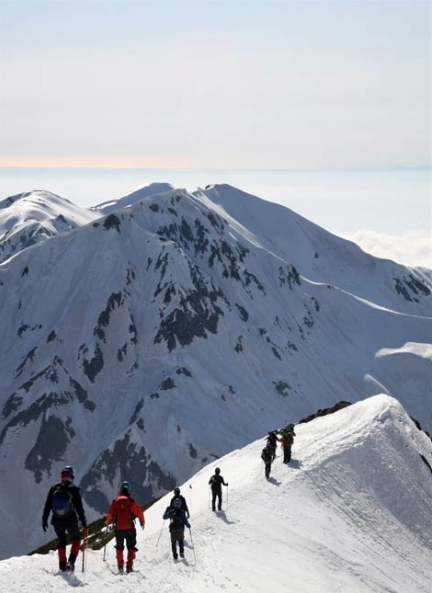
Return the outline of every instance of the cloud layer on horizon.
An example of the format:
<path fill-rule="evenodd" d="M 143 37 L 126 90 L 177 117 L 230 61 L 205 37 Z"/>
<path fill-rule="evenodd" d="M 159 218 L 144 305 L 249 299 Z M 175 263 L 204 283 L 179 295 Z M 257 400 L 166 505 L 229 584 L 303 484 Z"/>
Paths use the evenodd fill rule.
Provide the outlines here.
<path fill-rule="evenodd" d="M 411 266 L 420 266 L 432 269 L 432 231 L 411 231 L 407 232 L 402 235 L 393 235 L 362 229 L 352 233 L 342 235 L 343 237 L 352 241 L 359 245 L 363 250 L 377 257 L 386 259 L 390 259 L 404 265 Z"/>

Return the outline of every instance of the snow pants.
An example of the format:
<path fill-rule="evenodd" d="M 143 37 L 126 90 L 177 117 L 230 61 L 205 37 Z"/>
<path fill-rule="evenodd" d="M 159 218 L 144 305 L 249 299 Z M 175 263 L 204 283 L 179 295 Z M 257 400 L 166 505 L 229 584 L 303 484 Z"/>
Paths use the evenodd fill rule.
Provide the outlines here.
<path fill-rule="evenodd" d="M 124 564 L 123 554 L 124 546 L 125 541 L 128 552 L 127 557 L 127 567 L 131 568 L 136 555 L 136 530 L 134 526 L 132 528 L 124 530 L 116 530 L 116 557 L 119 568 L 123 568 Z"/>
<path fill-rule="evenodd" d="M 72 537 L 72 544 L 68 561 L 70 564 L 74 565 L 79 552 L 80 547 L 81 535 L 77 520 L 77 519 L 63 523 L 57 522 L 53 525 L 57 536 L 59 540 L 58 549 L 59 567 L 63 572 L 66 568 L 66 546 L 67 542 L 66 535 L 66 531 Z"/>
<path fill-rule="evenodd" d="M 216 509 L 216 499 L 218 499 L 218 510 L 220 511 L 222 507 L 222 490 L 212 490 L 212 510 L 215 511 Z"/>
<path fill-rule="evenodd" d="M 182 558 L 184 554 L 184 528 L 180 530 L 170 530 L 171 542 L 171 546 L 174 559 L 177 559 L 178 555 L 177 554 L 177 544 L 178 542 L 179 552 Z"/>
<path fill-rule="evenodd" d="M 289 463 L 289 462 L 291 459 L 291 445 L 290 445 L 283 448 L 283 455 L 284 453 L 283 463 Z"/>

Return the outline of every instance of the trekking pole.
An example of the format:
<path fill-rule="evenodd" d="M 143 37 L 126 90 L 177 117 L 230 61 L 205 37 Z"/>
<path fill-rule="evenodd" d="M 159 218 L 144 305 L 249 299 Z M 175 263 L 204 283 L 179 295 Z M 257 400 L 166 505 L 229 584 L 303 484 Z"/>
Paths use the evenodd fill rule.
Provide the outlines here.
<path fill-rule="evenodd" d="M 164 521 L 166 520 L 163 520 L 161 529 L 157 540 L 156 547 L 157 548 L 159 543 L 162 532 L 164 525 Z"/>
<path fill-rule="evenodd" d="M 191 541 L 191 545 L 194 557 L 195 565 L 196 563 L 196 558 L 195 549 L 194 547 L 192 535 L 191 529 L 189 526 L 189 532 Z"/>
<path fill-rule="evenodd" d="M 85 568 L 85 556 L 86 546 L 87 532 L 87 528 L 84 528 L 83 531 L 83 535 L 82 554 L 82 571 L 84 574 Z"/>
<path fill-rule="evenodd" d="M 228 513 L 229 503 L 229 487 L 227 484 L 227 489 L 226 506 L 227 511 Z"/>
<path fill-rule="evenodd" d="M 105 531 L 105 539 L 103 555 L 103 562 L 107 561 L 106 560 L 106 552 L 108 537 L 109 530 L 108 526 L 106 526 Z"/>

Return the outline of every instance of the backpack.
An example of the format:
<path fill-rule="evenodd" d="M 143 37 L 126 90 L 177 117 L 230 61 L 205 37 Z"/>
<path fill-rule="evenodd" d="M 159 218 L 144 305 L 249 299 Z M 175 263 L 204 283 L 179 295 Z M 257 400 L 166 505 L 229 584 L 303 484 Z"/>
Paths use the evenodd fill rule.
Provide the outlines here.
<path fill-rule="evenodd" d="M 178 513 L 174 512 L 171 517 L 170 525 L 170 529 L 178 531 L 179 530 L 183 529 L 184 525 L 183 519 L 180 513 Z"/>
<path fill-rule="evenodd" d="M 272 461 L 272 454 L 270 450 L 266 447 L 267 448 L 264 448 L 262 452 L 261 457 L 265 463 L 268 463 Z"/>
<path fill-rule="evenodd" d="M 52 504 L 52 511 L 54 516 L 60 517 L 64 517 L 68 516 L 72 513 L 73 509 L 72 497 L 71 493 L 67 490 L 63 489 L 58 489 L 53 493 Z"/>
<path fill-rule="evenodd" d="M 126 529 L 130 529 L 133 525 L 134 516 L 131 510 L 131 506 L 132 500 L 128 497 L 124 496 L 120 496 L 115 500 L 114 505 L 114 517 L 116 528 L 122 530 Z"/>

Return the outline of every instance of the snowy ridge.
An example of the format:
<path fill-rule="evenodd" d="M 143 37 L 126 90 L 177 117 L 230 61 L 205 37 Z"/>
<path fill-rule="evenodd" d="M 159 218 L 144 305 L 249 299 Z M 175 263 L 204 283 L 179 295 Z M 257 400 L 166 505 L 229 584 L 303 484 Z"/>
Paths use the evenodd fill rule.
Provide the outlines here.
<path fill-rule="evenodd" d="M 125 576 L 115 575 L 115 559 L 112 544 L 107 547 L 107 563 L 102 562 L 102 551 L 89 553 L 86 573 L 77 572 L 75 577 L 55 576 L 57 569 L 56 555 L 15 558 L 0 562 L 0 586 L 12 593 L 32 593 L 36 590 L 61 592 L 71 586 L 85 586 L 88 592 L 144 589 L 149 593 L 186 593 L 246 591 L 250 593 L 283 592 L 288 589 L 294 593 L 408 593 L 429 593 L 431 576 L 430 557 L 432 550 L 432 483 L 430 470 L 420 458 L 420 453 L 432 463 L 431 441 L 418 430 L 397 401 L 385 395 L 379 395 L 322 418 L 297 426 L 291 464 L 287 468 L 276 458 L 269 482 L 264 480 L 260 453 L 264 443 L 261 439 L 207 466 L 180 487 L 190 506 L 195 560 L 189 535 L 187 539 L 185 560 L 173 566 L 166 522 L 158 546 L 157 542 L 163 524 L 162 515 L 171 497 L 167 495 L 147 511 L 145 532 L 139 531 L 137 573 Z M 208 480 L 217 465 L 229 485 L 229 498 L 225 488 L 223 513 L 213 514 L 209 509 Z M 132 481 L 134 476 L 123 475 Z"/>
<path fill-rule="evenodd" d="M 127 207 L 26 250 L 0 266 L 0 308 L 2 315 L 0 421 L 0 471 L 11 478 L 0 482 L 0 520 L 8 541 L 0 541 L 0 557 L 35 549 L 47 539 L 39 528 L 39 516 L 48 485 L 66 462 L 81 469 L 84 498 L 90 520 L 105 511 L 123 474 L 133 470 L 136 496 L 142 503 L 162 495 L 212 461 L 274 428 L 344 399 L 355 401 L 383 391 L 395 397 L 431 432 L 432 400 L 429 395 L 431 362 L 426 345 L 431 342 L 431 286 L 416 271 L 365 255 L 361 250 L 287 211 L 252 197 L 247 211 L 245 194 L 226 186 L 218 187 L 217 201 L 203 189 L 198 196 L 179 189 L 151 195 Z M 378 353 L 404 351 L 404 373 L 401 377 L 397 354 L 383 356 Z M 238 197 L 241 211 L 226 212 Z M 356 254 L 350 269 L 348 260 L 353 249 Z M 405 353 L 408 344 L 417 344 L 416 349 Z M 286 246 L 283 242 L 282 230 L 286 227 Z M 314 245 L 306 250 L 307 236 Z"/>
<path fill-rule="evenodd" d="M 49 192 L 41 190 L 19 194 L 8 198 L 0 202 L 0 264 L 13 255 L 24 249 L 58 234 L 68 232 L 97 218 L 101 215 L 76 206 L 67 200 Z"/>
<path fill-rule="evenodd" d="M 161 183 L 155 182 L 141 188 L 117 200 L 112 200 L 98 205 L 93 208 L 94 211 L 99 212 L 104 215 L 107 215 L 117 210 L 131 206 L 145 199 L 158 194 L 175 189 L 170 183 Z"/>

